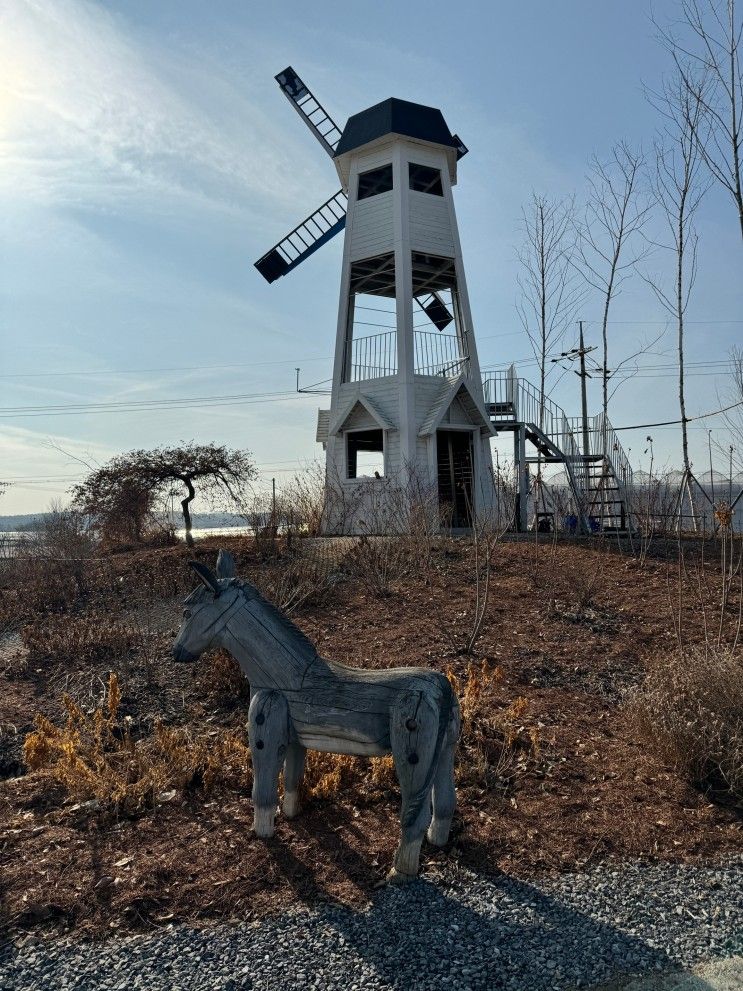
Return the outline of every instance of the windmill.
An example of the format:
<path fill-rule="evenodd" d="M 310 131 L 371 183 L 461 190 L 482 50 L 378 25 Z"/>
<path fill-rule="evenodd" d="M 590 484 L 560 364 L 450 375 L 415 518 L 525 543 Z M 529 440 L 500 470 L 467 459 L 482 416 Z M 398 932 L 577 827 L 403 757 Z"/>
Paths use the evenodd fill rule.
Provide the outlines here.
<path fill-rule="evenodd" d="M 475 514 L 488 509 L 492 501 L 490 438 L 495 434 L 485 405 L 452 193 L 459 161 L 468 151 L 437 109 L 392 98 L 350 117 L 342 130 L 290 66 L 275 77 L 284 94 L 333 162 L 342 187 L 254 264 L 269 284 L 288 274 L 341 231 L 345 231 L 335 357 L 330 409 L 318 411 L 317 440 L 325 447 L 328 482 L 357 510 L 327 524 L 329 531 L 384 530 L 385 508 L 404 491 L 434 491 L 435 501 L 450 512 L 454 527 L 469 527 Z"/>

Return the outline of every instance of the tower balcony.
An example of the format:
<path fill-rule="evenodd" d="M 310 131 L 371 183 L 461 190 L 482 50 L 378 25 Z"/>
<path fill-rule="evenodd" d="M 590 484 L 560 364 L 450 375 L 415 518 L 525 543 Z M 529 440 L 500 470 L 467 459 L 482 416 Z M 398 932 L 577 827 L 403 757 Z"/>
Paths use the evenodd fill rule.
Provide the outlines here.
<path fill-rule="evenodd" d="M 467 366 L 468 360 L 465 343 L 455 334 L 446 334 L 436 331 L 424 331 L 414 330 L 414 371 L 416 375 L 451 377 L 459 375 Z M 348 364 L 348 382 L 358 382 L 396 375 L 398 370 L 397 341 L 397 331 L 392 331 L 356 338 L 352 341 L 350 360 Z"/>

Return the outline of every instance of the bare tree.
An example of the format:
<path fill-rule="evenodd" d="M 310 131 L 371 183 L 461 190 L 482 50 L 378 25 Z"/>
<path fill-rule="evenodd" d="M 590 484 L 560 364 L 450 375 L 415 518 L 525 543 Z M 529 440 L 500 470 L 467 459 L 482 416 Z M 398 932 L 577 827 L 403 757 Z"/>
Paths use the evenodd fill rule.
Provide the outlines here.
<path fill-rule="evenodd" d="M 239 507 L 244 504 L 249 484 L 257 475 L 252 457 L 248 451 L 236 450 L 212 443 L 200 445 L 190 442 L 174 447 L 160 447 L 150 450 L 137 450 L 118 455 L 94 471 L 72 489 L 72 506 L 90 518 L 101 532 L 115 533 L 124 520 L 133 540 L 141 539 L 144 527 L 152 516 L 156 500 L 170 493 L 174 484 L 182 486 L 184 494 L 181 503 L 187 545 L 193 547 L 191 504 L 195 497 L 197 484 L 201 495 L 208 503 Z"/>
<path fill-rule="evenodd" d="M 703 107 L 680 73 L 665 83 L 661 93 L 649 95 L 650 100 L 664 117 L 664 127 L 655 142 L 655 155 L 650 177 L 650 184 L 654 198 L 666 222 L 667 239 L 655 244 L 673 257 L 673 275 L 669 285 L 662 277 L 644 276 L 660 303 L 672 317 L 676 326 L 679 380 L 678 388 L 682 435 L 683 464 L 687 475 L 691 470 L 688 449 L 688 434 L 685 398 L 685 315 L 696 277 L 698 237 L 694 221 L 695 213 L 710 182 L 700 175 L 703 157 L 698 136 Z"/>
<path fill-rule="evenodd" d="M 574 320 L 585 294 L 575 266 L 576 238 L 575 207 L 573 198 L 552 200 L 533 192 L 529 206 L 522 209 L 523 243 L 518 255 L 521 266 L 517 281 L 520 293 L 517 309 L 539 367 L 540 417 L 543 413 L 549 363 L 548 354 L 563 338 L 568 328 Z"/>
<path fill-rule="evenodd" d="M 743 192 L 741 176 L 741 157 L 743 153 L 743 77 L 741 69 L 741 41 L 743 34 L 743 19 L 736 13 L 735 0 L 682 0 L 680 17 L 674 30 L 657 25 L 661 40 L 673 59 L 680 82 L 687 94 L 686 106 L 694 110 L 686 122 L 697 142 L 700 154 L 712 177 L 731 195 L 736 207 L 742 238 L 743 234 Z"/>
<path fill-rule="evenodd" d="M 648 250 L 647 242 L 640 237 L 650 215 L 651 203 L 646 192 L 643 173 L 645 161 L 642 151 L 633 149 L 624 140 L 613 147 L 609 159 L 604 162 L 595 156 L 591 160 L 588 178 L 589 193 L 579 239 L 579 265 L 586 281 L 602 298 L 601 332 L 602 336 L 602 360 L 601 367 L 603 420 L 607 422 L 610 395 L 609 382 L 612 372 L 609 366 L 609 338 L 608 329 L 611 304 Z"/>
<path fill-rule="evenodd" d="M 729 458 L 730 466 L 730 474 L 732 478 L 734 464 L 737 471 L 743 470 L 743 450 L 740 445 L 743 437 L 743 348 L 736 346 L 731 349 L 730 358 L 732 369 L 732 388 L 730 392 L 730 408 L 726 412 L 724 417 L 732 439 L 738 444 L 730 444 L 726 452 Z"/>

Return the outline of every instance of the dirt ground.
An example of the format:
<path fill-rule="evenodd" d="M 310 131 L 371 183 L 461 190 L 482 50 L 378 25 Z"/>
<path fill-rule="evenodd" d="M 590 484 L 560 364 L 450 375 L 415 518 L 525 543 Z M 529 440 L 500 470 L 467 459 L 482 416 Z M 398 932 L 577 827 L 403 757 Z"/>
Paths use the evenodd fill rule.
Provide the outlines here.
<path fill-rule="evenodd" d="M 24 774 L 22 744 L 38 712 L 63 723 L 62 694 L 68 693 L 88 712 L 100 702 L 110 671 L 117 671 L 124 688 L 120 710 L 145 734 L 159 721 L 207 734 L 245 726 L 247 686 L 214 683 L 206 656 L 193 665 L 174 664 L 168 650 L 180 621 L 181 601 L 192 585 L 185 548 L 125 552 L 90 562 L 84 589 L 51 607 L 56 616 L 125 621 L 148 646 L 133 659 L 104 655 L 82 661 L 54 655 L 29 660 L 18 625 L 48 623 L 41 599 L 5 584 L 0 599 L 4 614 L 22 613 L 21 621 L 7 625 L 0 668 L 0 914 L 3 925 L 72 927 L 89 932 L 160 926 L 176 920 L 248 918 L 300 903 L 364 903 L 389 869 L 398 834 L 398 801 L 394 784 L 342 786 L 327 798 L 311 797 L 291 824 L 279 816 L 275 839 L 260 841 L 251 832 L 250 794 L 241 788 L 188 788 L 135 815 L 121 815 L 68 794 L 45 769 Z M 520 698 L 519 728 L 538 743 L 529 759 L 515 759 L 507 775 L 484 780 L 460 766 L 458 810 L 450 843 L 443 852 L 424 846 L 422 871 L 431 871 L 443 860 L 455 860 L 479 871 L 533 876 L 625 857 L 689 861 L 741 850 L 743 837 L 741 810 L 694 789 L 656 755 L 648 742 L 637 738 L 623 700 L 655 657 L 674 648 L 673 611 L 684 588 L 684 637 L 704 636 L 693 594 L 715 601 L 715 566 L 702 592 L 694 575 L 680 583 L 673 555 L 649 557 L 644 564 L 610 544 L 537 544 L 532 540 L 502 543 L 495 549 L 487 612 L 473 661 L 503 670 L 488 705 L 505 710 Z M 436 547 L 430 559 L 397 582 L 392 594 L 380 596 L 365 582 L 341 577 L 322 601 L 308 604 L 293 617 L 326 657 L 349 664 L 382 667 L 416 664 L 447 671 L 463 682 L 472 659 L 461 653 L 474 619 L 475 576 L 471 543 L 451 540 Z M 222 540 L 238 557 L 238 573 L 261 586 L 271 567 L 247 540 Z M 219 541 L 201 541 L 197 556 L 213 564 Z"/>

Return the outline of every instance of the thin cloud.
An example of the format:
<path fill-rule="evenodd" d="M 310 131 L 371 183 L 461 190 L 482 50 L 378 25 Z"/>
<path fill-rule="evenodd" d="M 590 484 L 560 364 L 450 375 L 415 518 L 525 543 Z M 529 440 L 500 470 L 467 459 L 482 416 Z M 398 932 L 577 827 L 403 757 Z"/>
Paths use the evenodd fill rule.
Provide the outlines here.
<path fill-rule="evenodd" d="M 288 144 L 266 113 L 220 74 L 219 65 L 189 62 L 187 74 L 177 51 L 138 41 L 121 19 L 98 5 L 72 0 L 9 0 L 0 16 L 0 112 L 6 134 L 0 153 L 0 182 L 13 196 L 64 204 L 113 202 L 136 193 L 183 195 L 240 209 L 258 192 L 263 199 L 289 204 L 302 188 L 320 183 L 320 170 L 308 164 L 302 175 L 293 173 L 291 157 L 280 150 Z"/>

